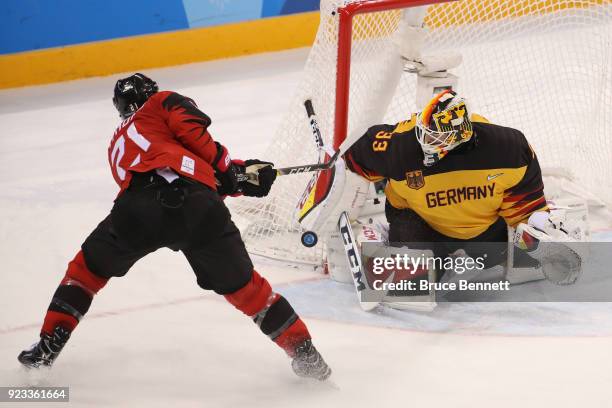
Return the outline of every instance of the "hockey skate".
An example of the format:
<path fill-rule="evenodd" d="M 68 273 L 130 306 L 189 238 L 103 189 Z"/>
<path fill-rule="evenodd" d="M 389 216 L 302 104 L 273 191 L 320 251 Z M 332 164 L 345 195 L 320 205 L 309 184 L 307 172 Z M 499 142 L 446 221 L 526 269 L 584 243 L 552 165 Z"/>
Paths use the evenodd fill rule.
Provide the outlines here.
<path fill-rule="evenodd" d="M 312 344 L 311 340 L 307 340 L 296 348 L 296 354 L 292 362 L 292 367 L 297 376 L 316 379 L 322 381 L 326 380 L 331 374 L 331 370 L 320 354 Z"/>
<path fill-rule="evenodd" d="M 66 329 L 58 325 L 54 330 L 52 335 L 46 334 L 42 334 L 39 342 L 34 344 L 30 349 L 22 351 L 18 357 L 19 362 L 27 368 L 39 368 L 41 365 L 50 367 L 53 363 L 70 337 L 70 332 Z"/>

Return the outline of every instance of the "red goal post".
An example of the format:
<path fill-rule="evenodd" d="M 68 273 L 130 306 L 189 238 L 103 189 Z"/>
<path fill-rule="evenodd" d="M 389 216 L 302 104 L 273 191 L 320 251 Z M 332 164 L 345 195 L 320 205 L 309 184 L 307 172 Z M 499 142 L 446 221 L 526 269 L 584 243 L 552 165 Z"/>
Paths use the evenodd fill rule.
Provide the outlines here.
<path fill-rule="evenodd" d="M 348 119 L 350 84 L 351 60 L 351 53 L 353 33 L 353 20 L 356 15 L 371 13 L 449 2 L 457 0 L 364 0 L 355 3 L 351 3 L 337 10 L 339 17 L 337 62 L 336 83 L 335 124 L 334 131 L 333 144 L 334 150 L 338 150 L 346 136 L 348 128 Z"/>

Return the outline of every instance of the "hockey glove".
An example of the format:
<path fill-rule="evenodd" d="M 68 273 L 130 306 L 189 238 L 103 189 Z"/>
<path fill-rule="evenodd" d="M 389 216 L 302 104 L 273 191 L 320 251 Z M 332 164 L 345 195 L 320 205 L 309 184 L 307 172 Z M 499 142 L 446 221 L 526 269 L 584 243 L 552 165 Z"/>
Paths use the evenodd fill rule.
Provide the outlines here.
<path fill-rule="evenodd" d="M 561 210 L 553 210 L 549 212 L 537 212 L 531 215 L 527 224 L 522 223 L 517 226 L 514 235 L 514 245 L 518 248 L 514 250 L 525 250 L 527 255 L 539 262 L 544 276 L 553 283 L 561 285 L 569 285 L 575 283 L 582 273 L 582 258 L 576 246 L 571 244 L 577 241 L 568 234 L 564 227 L 565 212 Z"/>
<path fill-rule="evenodd" d="M 215 142 L 217 146 L 217 154 L 212 164 L 213 168 L 214 168 L 218 194 L 222 196 L 233 195 L 237 193 L 239 189 L 238 178 L 238 174 L 240 170 L 239 166 L 232 161 L 226 148 L 217 142 Z"/>
<path fill-rule="evenodd" d="M 263 197 L 267 196 L 276 178 L 277 174 L 275 169 L 273 163 L 255 159 L 245 160 L 243 173 L 250 174 L 256 174 L 258 177 L 245 181 L 239 182 L 239 189 L 245 196 L 258 197 Z"/>

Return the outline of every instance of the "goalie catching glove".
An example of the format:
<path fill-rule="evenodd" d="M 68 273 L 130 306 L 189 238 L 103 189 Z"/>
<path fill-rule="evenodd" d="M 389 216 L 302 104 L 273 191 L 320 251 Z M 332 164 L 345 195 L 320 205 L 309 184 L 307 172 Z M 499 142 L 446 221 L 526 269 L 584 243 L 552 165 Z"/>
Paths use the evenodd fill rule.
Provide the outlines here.
<path fill-rule="evenodd" d="M 579 227 L 566 222 L 565 210 L 553 210 L 549 213 L 545 212 L 535 212 L 529 219 L 527 224 L 522 223 L 517 226 L 514 235 L 514 244 L 518 249 L 526 252 L 530 257 L 539 262 L 543 274 L 549 281 L 561 285 L 569 285 L 575 283 L 581 275 L 582 269 L 582 260 L 580 254 L 569 244 L 579 241 L 582 234 Z"/>
<path fill-rule="evenodd" d="M 241 195 L 255 197 L 262 197 L 267 196 L 275 180 L 277 175 L 272 163 L 263 161 L 256 159 L 250 159 L 245 161 L 239 160 L 231 160 L 227 149 L 217 142 L 217 155 L 213 163 L 213 167 L 215 170 L 215 176 L 217 180 L 217 191 L 220 196 L 234 196 Z M 239 181 L 239 174 L 254 174 L 257 176 L 244 181 Z"/>

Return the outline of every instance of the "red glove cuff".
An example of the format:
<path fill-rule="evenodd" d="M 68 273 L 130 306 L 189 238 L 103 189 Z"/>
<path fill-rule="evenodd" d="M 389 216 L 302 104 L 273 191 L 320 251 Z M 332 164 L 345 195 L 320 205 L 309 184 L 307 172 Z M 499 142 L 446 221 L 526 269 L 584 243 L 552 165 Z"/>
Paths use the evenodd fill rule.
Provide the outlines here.
<path fill-rule="evenodd" d="M 217 143 L 217 147 L 218 149 L 216 157 L 213 165 L 218 172 L 225 173 L 228 169 L 232 162 L 231 158 L 227 149 L 222 145 Z"/>

